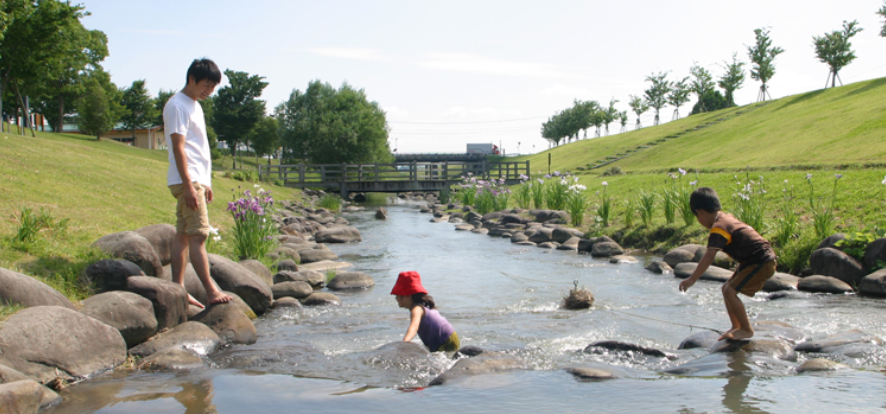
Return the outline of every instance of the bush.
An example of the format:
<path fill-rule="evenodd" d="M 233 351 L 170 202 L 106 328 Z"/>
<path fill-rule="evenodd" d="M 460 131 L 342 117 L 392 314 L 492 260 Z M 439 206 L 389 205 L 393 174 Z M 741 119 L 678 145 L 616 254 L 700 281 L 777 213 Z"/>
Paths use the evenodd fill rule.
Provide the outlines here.
<path fill-rule="evenodd" d="M 779 263 L 779 267 L 793 274 L 796 274 L 809 265 L 809 258 L 820 242 L 813 232 L 808 231 L 801 234 L 799 238 L 793 240 L 782 248 L 775 248 Z"/>
<path fill-rule="evenodd" d="M 701 101 L 697 102 L 693 107 L 690 116 L 701 112 L 700 111 L 701 103 L 704 102 L 705 112 L 709 112 L 730 107 L 729 103 L 723 95 L 716 89 L 705 94 Z"/>
<path fill-rule="evenodd" d="M 318 205 L 329 210 L 337 212 L 341 209 L 342 201 L 340 197 L 332 194 L 327 194 L 319 200 Z"/>

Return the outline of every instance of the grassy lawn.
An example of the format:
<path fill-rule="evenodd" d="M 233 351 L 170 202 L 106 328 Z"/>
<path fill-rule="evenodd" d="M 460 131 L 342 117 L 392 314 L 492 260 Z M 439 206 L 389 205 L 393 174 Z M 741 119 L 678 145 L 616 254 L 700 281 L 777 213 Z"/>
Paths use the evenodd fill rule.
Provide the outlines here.
<path fill-rule="evenodd" d="M 3 190 L 0 194 L 0 211 L 4 211 L 0 226 L 0 267 L 6 268 L 42 278 L 75 300 L 86 294 L 74 281 L 88 264 L 102 256 L 89 247 L 94 241 L 107 234 L 135 229 L 157 223 L 174 223 L 175 201 L 165 185 L 168 164 L 166 151 L 139 149 L 110 140 L 99 141 L 83 135 L 38 133 L 36 138 L 8 133 L 0 134 L 0 174 Z M 58 220 L 69 219 L 66 228 L 45 230 L 32 246 L 15 246 L 9 241 L 19 228 L 18 217 L 24 207 L 37 211 L 42 208 Z M 222 173 L 215 172 L 213 182 L 216 201 L 209 206 L 211 223 L 223 232 L 234 223 L 226 209 L 228 203 L 241 191 L 253 188 L 254 184 L 224 178 Z M 272 192 L 276 200 L 301 198 L 299 190 L 261 183 L 265 189 Z"/>

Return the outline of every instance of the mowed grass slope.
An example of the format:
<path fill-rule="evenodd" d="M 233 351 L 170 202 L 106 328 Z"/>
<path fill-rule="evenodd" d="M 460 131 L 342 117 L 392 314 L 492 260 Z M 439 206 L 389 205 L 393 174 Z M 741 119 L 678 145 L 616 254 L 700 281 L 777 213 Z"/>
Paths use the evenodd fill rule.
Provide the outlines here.
<path fill-rule="evenodd" d="M 627 172 L 659 171 L 669 169 L 737 169 L 749 166 L 753 168 L 858 166 L 886 163 L 886 98 L 886 77 L 836 88 L 815 91 L 783 98 L 760 106 L 756 104 L 691 116 L 656 127 L 650 127 L 610 136 L 574 142 L 542 153 L 519 158 L 530 160 L 533 171 L 547 171 L 547 156 L 551 153 L 553 169 L 574 171 L 597 160 L 623 153 L 640 145 L 645 145 L 679 132 L 693 129 L 697 126 L 726 119 L 708 127 L 688 132 L 679 137 L 649 147 L 603 168 L 617 166 Z M 671 110 L 665 107 L 661 118 L 670 117 Z M 746 111 L 740 115 L 734 115 L 739 111 Z"/>
<path fill-rule="evenodd" d="M 174 212 L 175 202 L 165 185 L 168 165 L 166 151 L 138 149 L 109 140 L 96 141 L 94 137 L 69 134 L 38 133 L 36 138 L 6 133 L 0 134 L 0 210 L 0 267 L 46 278 L 52 283 L 64 285 L 77 275 L 60 273 L 76 271 L 97 254 L 87 247 L 105 234 L 136 229 L 152 224 L 175 222 Z M 64 231 L 44 231 L 36 244 L 28 249 L 15 248 L 9 241 L 19 228 L 18 217 L 23 207 L 37 211 L 42 207 L 58 219 L 70 219 Z M 225 210 L 234 195 L 231 190 L 253 189 L 253 184 L 224 178 L 220 172 L 214 172 L 215 203 L 210 204 L 210 222 L 223 231 L 231 227 L 234 221 Z M 277 200 L 300 198 L 301 191 L 262 184 Z"/>

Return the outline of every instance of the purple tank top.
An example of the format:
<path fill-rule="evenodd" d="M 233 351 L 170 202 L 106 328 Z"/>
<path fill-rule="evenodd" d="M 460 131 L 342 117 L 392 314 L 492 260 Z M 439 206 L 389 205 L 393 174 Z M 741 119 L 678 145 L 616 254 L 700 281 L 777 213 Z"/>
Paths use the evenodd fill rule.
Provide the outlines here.
<path fill-rule="evenodd" d="M 450 323 L 443 317 L 439 313 L 436 309 L 430 309 L 424 306 L 424 315 L 420 323 L 418 330 L 418 334 L 423 343 L 427 346 L 431 352 L 435 352 L 441 345 L 447 341 L 454 331 Z"/>

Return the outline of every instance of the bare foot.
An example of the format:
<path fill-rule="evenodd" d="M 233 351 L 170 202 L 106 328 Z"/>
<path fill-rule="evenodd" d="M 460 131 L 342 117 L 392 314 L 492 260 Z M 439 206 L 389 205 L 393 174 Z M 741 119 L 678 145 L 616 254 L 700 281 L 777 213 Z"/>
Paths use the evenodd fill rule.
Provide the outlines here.
<path fill-rule="evenodd" d="M 192 305 L 196 306 L 200 308 L 205 308 L 205 307 L 202 303 L 197 300 L 192 296 L 189 294 L 188 296 L 189 304 Z"/>
<path fill-rule="evenodd" d="M 208 301 L 209 305 L 221 303 L 226 303 L 232 301 L 233 299 L 231 296 L 219 291 L 212 293 L 207 292 Z"/>
<path fill-rule="evenodd" d="M 722 334 L 718 339 L 718 341 L 721 340 L 729 338 L 731 338 L 732 333 L 738 330 L 740 328 L 737 328 L 733 327 Z"/>
<path fill-rule="evenodd" d="M 754 331 L 750 330 L 742 329 L 738 329 L 738 330 L 731 332 L 727 339 L 738 340 L 748 339 L 754 336 Z"/>

